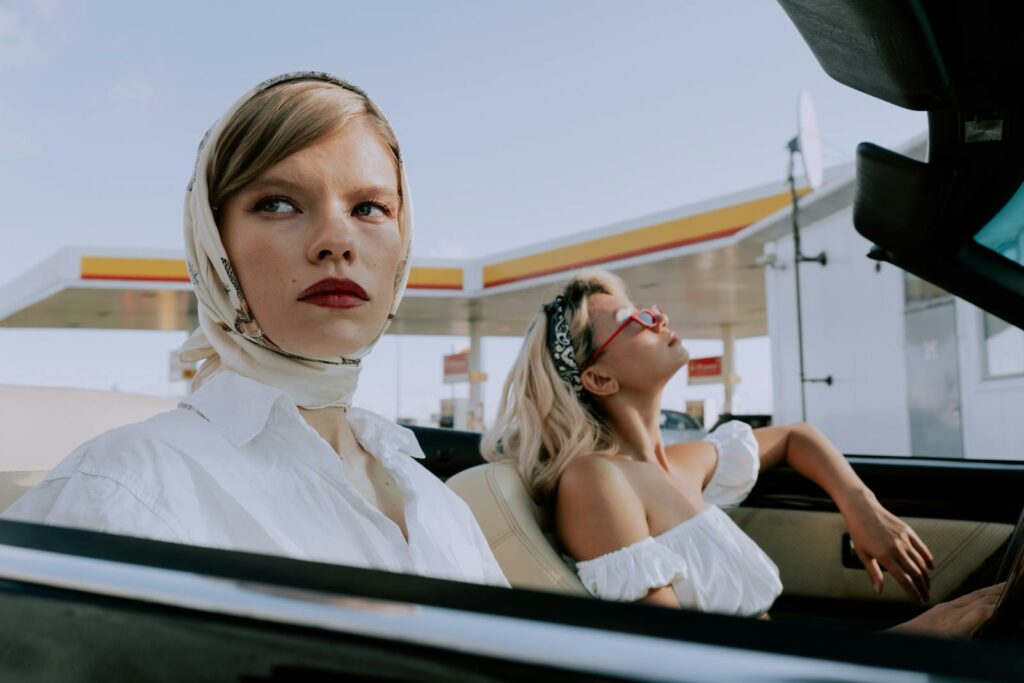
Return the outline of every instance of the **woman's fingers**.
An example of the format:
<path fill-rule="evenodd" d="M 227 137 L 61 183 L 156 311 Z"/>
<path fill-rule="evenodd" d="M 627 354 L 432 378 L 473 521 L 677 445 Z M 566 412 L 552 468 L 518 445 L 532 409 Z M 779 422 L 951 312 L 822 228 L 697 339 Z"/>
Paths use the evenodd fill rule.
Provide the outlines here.
<path fill-rule="evenodd" d="M 908 546 L 905 550 L 908 558 L 920 572 L 923 578 L 924 586 L 926 593 L 930 588 L 930 577 L 928 573 L 928 565 L 922 556 L 912 547 Z"/>
<path fill-rule="evenodd" d="M 908 527 L 908 534 L 911 543 L 914 548 L 927 564 L 927 568 L 934 570 L 934 557 L 928 548 L 912 528 Z"/>
<path fill-rule="evenodd" d="M 873 557 L 867 556 L 858 551 L 857 553 L 868 574 L 869 578 L 873 584 L 875 593 L 880 595 L 884 579 L 879 563 Z"/>
<path fill-rule="evenodd" d="M 925 563 L 916 552 L 909 548 L 905 548 L 897 552 L 897 560 L 907 573 L 910 575 L 921 598 L 922 602 L 927 602 L 929 598 L 930 581 L 927 575 L 927 568 Z"/>
<path fill-rule="evenodd" d="M 907 594 L 922 602 L 926 602 L 927 591 L 924 587 L 923 580 L 920 573 L 908 558 L 904 560 L 900 555 L 889 559 L 882 564 L 903 588 Z"/>
<path fill-rule="evenodd" d="M 903 571 L 897 570 L 897 574 L 900 583 L 904 588 L 908 595 L 922 603 L 928 602 L 927 591 L 923 586 L 919 574 L 912 574 L 903 569 Z"/>
<path fill-rule="evenodd" d="M 948 603 L 952 607 L 956 610 L 956 618 L 963 632 L 971 635 L 994 615 L 1006 584 L 1002 582 L 964 595 Z"/>
<path fill-rule="evenodd" d="M 997 602 L 1001 596 L 1006 584 L 1005 580 L 1004 582 L 973 591 L 957 598 L 949 603 L 955 606 L 962 608 L 967 606 L 972 603 L 980 600 Z"/>
<path fill-rule="evenodd" d="M 973 603 L 989 605 L 995 606 L 1001 598 L 1005 588 L 1006 582 L 998 584 L 982 589 L 977 590 L 964 596 L 970 599 L 967 604 Z"/>

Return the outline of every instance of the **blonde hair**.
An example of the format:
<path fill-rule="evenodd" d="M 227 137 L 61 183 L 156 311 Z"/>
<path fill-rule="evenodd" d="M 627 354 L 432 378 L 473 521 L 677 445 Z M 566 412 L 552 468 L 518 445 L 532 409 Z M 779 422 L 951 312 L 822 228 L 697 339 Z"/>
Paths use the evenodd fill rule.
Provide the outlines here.
<path fill-rule="evenodd" d="M 617 450 L 596 403 L 584 397 L 578 397 L 572 387 L 559 376 L 547 345 L 548 319 L 543 309 L 532 321 L 519 354 L 504 385 L 497 420 L 484 436 L 481 445 L 482 454 L 488 461 L 513 460 L 532 497 L 542 504 L 550 499 L 564 470 L 573 459 L 581 455 L 600 453 L 612 454 Z M 588 310 L 588 298 L 594 294 L 616 294 L 624 291 L 623 282 L 608 271 L 592 270 L 574 276 L 562 289 L 563 305 L 577 364 L 581 365 L 596 348 Z"/>
<path fill-rule="evenodd" d="M 275 85 L 255 95 L 241 106 L 227 123 L 210 154 L 206 170 L 210 205 L 216 218 L 228 200 L 271 167 L 293 154 L 330 136 L 355 120 L 365 120 L 392 154 L 400 178 L 401 156 L 397 138 L 381 111 L 359 88 L 317 80 L 296 80 Z"/>

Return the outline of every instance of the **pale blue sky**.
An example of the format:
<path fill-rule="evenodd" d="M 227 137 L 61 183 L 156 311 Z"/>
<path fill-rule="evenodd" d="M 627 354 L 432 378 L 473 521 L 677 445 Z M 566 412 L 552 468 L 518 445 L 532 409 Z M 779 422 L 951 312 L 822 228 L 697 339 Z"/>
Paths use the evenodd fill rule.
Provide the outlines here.
<path fill-rule="evenodd" d="M 476 2 L 113 2 L 66 0 L 0 0 L 0 186 L 5 208 L 0 217 L 0 285 L 65 245 L 181 248 L 181 201 L 198 140 L 208 125 L 242 92 L 270 75 L 297 69 L 330 70 L 364 87 L 388 114 L 402 143 L 416 211 L 417 256 L 469 256 L 530 244 L 766 183 L 784 180 L 786 140 L 794 133 L 797 95 L 807 89 L 816 101 L 828 165 L 851 160 L 861 139 L 894 146 L 925 129 L 925 119 L 840 86 L 824 74 L 778 5 L 768 0 Z M 45 382 L 166 391 L 167 353 L 181 338 L 179 334 L 0 331 L 0 382 Z M 372 359 L 359 399 L 393 416 L 395 359 L 400 354 L 410 414 L 436 404 L 441 354 L 463 340 L 404 340 L 400 349 L 389 339 Z M 754 410 L 770 398 L 764 343 L 743 347 L 744 396 Z M 513 342 L 493 342 L 487 365 L 493 377 L 507 366 Z"/>

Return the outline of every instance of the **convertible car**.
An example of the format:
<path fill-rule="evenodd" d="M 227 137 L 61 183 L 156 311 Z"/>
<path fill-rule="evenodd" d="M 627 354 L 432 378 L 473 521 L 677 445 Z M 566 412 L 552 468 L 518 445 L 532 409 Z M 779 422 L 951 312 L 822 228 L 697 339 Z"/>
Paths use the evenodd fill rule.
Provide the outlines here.
<path fill-rule="evenodd" d="M 528 497 L 515 471 L 505 463 L 482 463 L 475 434 L 414 427 L 431 469 L 470 504 L 514 589 L 510 590 L 25 523 L 0 520 L 0 680 L 244 680 L 489 681 L 493 680 L 822 681 L 1024 681 L 1024 516 L 1024 462 L 847 455 L 856 470 L 888 508 L 908 521 L 935 553 L 931 598 L 937 602 L 1009 578 L 995 616 L 974 641 L 952 641 L 876 632 L 922 612 L 891 580 L 877 597 L 850 547 L 843 519 L 823 491 L 787 468 L 764 472 L 751 496 L 731 515 L 778 563 L 785 587 L 769 622 L 589 598 L 550 541 L 549 519 Z M 1024 101 L 1024 9 L 1014 3 L 978 0 L 781 0 L 781 5 L 832 78 L 896 106 L 929 112 L 928 161 L 914 161 L 865 142 L 857 149 L 856 229 L 875 245 L 869 257 L 892 262 L 1016 326 L 1024 327 L 1024 163 Z M 0 390 L 1 511 L 78 443 L 99 432 L 174 407 L 165 400 L 97 392 L 9 387 Z"/>

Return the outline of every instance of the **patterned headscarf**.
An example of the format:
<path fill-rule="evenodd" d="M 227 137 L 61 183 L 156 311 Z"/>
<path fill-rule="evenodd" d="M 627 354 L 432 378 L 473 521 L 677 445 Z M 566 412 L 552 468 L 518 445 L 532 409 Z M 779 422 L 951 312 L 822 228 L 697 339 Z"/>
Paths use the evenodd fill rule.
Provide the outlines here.
<path fill-rule="evenodd" d="M 205 135 L 199 147 L 194 175 L 185 194 L 184 231 L 187 267 L 199 305 L 199 327 L 179 350 L 182 361 L 204 361 L 192 384 L 194 390 L 224 367 L 278 389 L 289 395 L 299 407 L 312 408 L 350 405 L 357 386 L 362 358 L 368 354 L 393 320 L 407 283 L 412 232 L 410 193 L 403 169 L 399 168 L 399 181 L 403 199 L 399 217 L 402 251 L 394 282 L 394 299 L 386 321 L 369 344 L 350 355 L 321 358 L 306 356 L 282 349 L 266 337 L 250 310 L 223 245 L 209 201 L 206 170 L 209 157 L 226 125 L 242 105 L 264 90 L 287 82 L 313 80 L 328 82 L 365 97 L 365 93 L 342 80 L 323 72 L 301 72 L 282 75 L 261 83 L 233 104 Z"/>
<path fill-rule="evenodd" d="M 578 398 L 582 400 L 585 396 L 582 384 L 580 371 L 575 354 L 564 309 L 564 299 L 560 294 L 551 302 L 544 305 L 544 310 L 547 317 L 547 346 L 558 375 L 562 380 L 568 384 Z"/>

